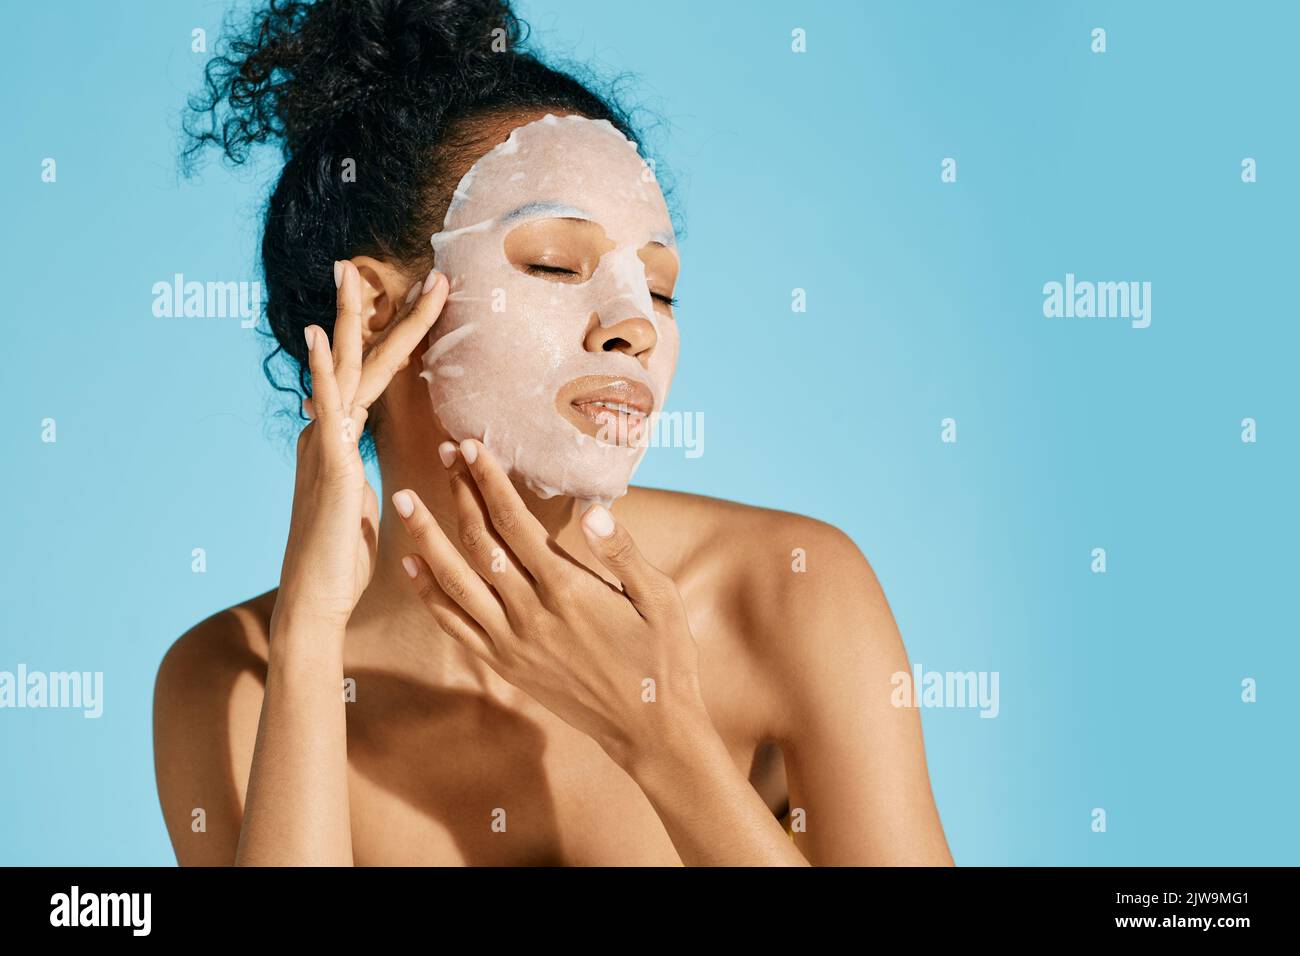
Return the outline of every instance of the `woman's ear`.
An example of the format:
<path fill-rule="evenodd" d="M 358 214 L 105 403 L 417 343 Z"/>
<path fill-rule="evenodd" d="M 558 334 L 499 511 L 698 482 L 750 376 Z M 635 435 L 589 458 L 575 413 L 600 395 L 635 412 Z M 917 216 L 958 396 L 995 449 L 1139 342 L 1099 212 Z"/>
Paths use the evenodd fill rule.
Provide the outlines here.
<path fill-rule="evenodd" d="M 396 318 L 404 307 L 406 296 L 414 280 L 393 264 L 368 256 L 357 256 L 350 260 L 356 267 L 361 277 L 362 293 L 361 313 L 363 350 L 368 350 L 375 340 Z"/>

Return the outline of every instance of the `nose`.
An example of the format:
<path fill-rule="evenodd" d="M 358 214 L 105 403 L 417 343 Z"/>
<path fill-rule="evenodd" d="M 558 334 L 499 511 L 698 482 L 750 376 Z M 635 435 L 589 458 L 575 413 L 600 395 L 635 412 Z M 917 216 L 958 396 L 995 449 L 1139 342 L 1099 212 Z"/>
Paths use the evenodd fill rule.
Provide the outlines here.
<path fill-rule="evenodd" d="M 608 326 L 603 326 L 593 312 L 591 326 L 585 338 L 584 347 L 589 352 L 606 352 L 619 351 L 634 357 L 644 366 L 648 365 L 649 359 L 657 342 L 657 335 L 652 323 L 640 315 L 627 318 Z"/>

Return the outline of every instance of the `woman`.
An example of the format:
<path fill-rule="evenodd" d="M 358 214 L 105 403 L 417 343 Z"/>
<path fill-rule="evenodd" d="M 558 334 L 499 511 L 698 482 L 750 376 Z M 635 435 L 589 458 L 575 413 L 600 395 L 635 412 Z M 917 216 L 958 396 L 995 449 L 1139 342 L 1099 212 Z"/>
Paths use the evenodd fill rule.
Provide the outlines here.
<path fill-rule="evenodd" d="M 209 72 L 193 149 L 214 141 L 239 162 L 254 142 L 279 141 L 287 159 L 268 206 L 263 243 L 269 322 L 307 397 L 288 543 L 279 588 L 207 619 L 176 641 L 159 670 L 154 709 L 160 801 L 180 863 L 187 864 L 753 865 L 951 864 L 930 790 L 917 711 L 892 707 L 890 676 L 909 667 L 891 612 L 867 562 L 844 534 L 813 519 L 695 496 L 626 486 L 676 363 L 677 333 L 671 305 L 679 258 L 662 198 L 621 111 L 576 80 L 517 50 L 521 27 L 501 0 L 324 0 L 272 3 Z M 381 517 L 362 462 L 371 441 L 390 500 Z M 804 450 L 804 467 L 828 466 Z"/>

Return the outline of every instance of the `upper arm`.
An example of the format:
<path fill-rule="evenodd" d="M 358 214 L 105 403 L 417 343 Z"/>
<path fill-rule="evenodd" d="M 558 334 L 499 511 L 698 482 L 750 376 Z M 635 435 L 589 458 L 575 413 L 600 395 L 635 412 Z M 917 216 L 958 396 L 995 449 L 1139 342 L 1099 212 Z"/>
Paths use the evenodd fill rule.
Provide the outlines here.
<path fill-rule="evenodd" d="M 180 865 L 233 865 L 235 856 L 264 680 L 264 663 L 250 647 L 240 613 L 229 610 L 204 621 L 177 640 L 164 657 L 155 681 L 153 723 L 156 779 L 162 811 Z"/>
<path fill-rule="evenodd" d="M 930 787 L 918 710 L 893 706 L 891 676 L 909 669 L 907 655 L 888 604 L 871 567 L 850 538 L 829 525 L 804 519 L 783 536 L 800 539 L 806 556 L 806 570 L 792 574 L 782 591 L 781 638 L 770 642 L 765 654 L 778 695 L 776 738 L 784 752 L 791 810 L 803 809 L 806 831 L 794 833 L 796 844 L 815 865 L 948 864 L 952 863 Z"/>

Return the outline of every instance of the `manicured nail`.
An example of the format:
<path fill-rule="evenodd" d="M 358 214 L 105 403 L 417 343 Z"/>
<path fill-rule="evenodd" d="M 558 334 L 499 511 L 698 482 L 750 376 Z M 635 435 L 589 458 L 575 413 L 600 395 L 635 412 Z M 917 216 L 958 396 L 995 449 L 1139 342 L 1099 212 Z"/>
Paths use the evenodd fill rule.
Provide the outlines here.
<path fill-rule="evenodd" d="M 418 575 L 418 564 L 412 556 L 405 556 L 402 560 L 402 564 L 404 569 L 410 578 L 415 579 Z"/>
<path fill-rule="evenodd" d="M 457 451 L 457 447 L 455 443 L 448 441 L 440 444 L 438 448 L 439 457 L 445 467 L 450 467 L 453 463 L 456 457 Z"/>
<path fill-rule="evenodd" d="M 404 491 L 397 491 L 392 497 L 393 504 L 402 518 L 409 518 L 413 512 L 414 508 L 414 500 L 408 492 Z"/>
<path fill-rule="evenodd" d="M 613 533 L 615 524 L 611 514 L 605 507 L 595 503 L 583 515 L 582 521 L 588 531 L 600 538 L 607 538 Z"/>
<path fill-rule="evenodd" d="M 421 284 L 417 281 L 410 288 L 405 298 L 405 303 L 409 304 L 414 301 L 421 291 Z"/>
<path fill-rule="evenodd" d="M 310 420 L 314 420 L 314 407 L 312 402 L 309 398 L 304 398 L 302 404 L 302 412 L 305 417 Z"/>
<path fill-rule="evenodd" d="M 475 442 L 469 438 L 461 442 L 460 446 L 460 450 L 467 464 L 473 465 L 477 458 L 478 451 Z"/>
<path fill-rule="evenodd" d="M 428 294 L 433 288 L 436 283 L 439 274 L 436 269 L 431 269 L 431 270 L 424 281 L 422 288 L 422 294 Z"/>
<path fill-rule="evenodd" d="M 304 329 L 304 332 L 307 348 L 310 353 L 314 347 L 314 329 L 310 326 Z"/>
<path fill-rule="evenodd" d="M 343 263 L 340 261 L 335 261 L 333 265 L 333 272 L 336 289 L 341 287 L 343 276 Z"/>

